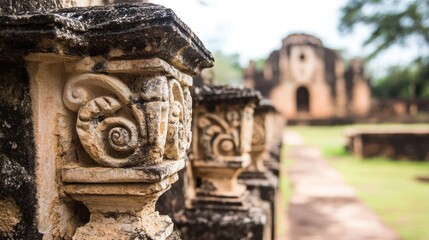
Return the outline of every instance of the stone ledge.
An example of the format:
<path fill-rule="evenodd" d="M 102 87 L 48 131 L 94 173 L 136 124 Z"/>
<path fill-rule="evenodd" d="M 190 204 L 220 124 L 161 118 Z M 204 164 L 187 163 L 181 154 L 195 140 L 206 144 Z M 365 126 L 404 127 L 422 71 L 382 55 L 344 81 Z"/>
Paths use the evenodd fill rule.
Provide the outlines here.
<path fill-rule="evenodd" d="M 109 60 L 107 61 L 103 58 L 92 58 L 86 57 L 85 59 L 68 62 L 66 64 L 66 68 L 67 72 L 79 73 L 94 72 L 98 72 L 102 73 L 105 72 L 117 74 L 120 73 L 135 73 L 147 75 L 164 74 L 172 77 L 176 79 L 182 84 L 186 86 L 192 86 L 193 80 L 190 76 L 182 73 L 175 68 L 170 65 L 163 60 L 158 58 L 145 59 L 131 60 Z"/>
<path fill-rule="evenodd" d="M 216 156 L 218 158 L 216 159 L 210 160 L 206 160 L 194 159 L 193 162 L 193 166 L 198 167 L 220 168 L 243 168 L 247 167 L 250 163 L 251 161 L 250 156 L 246 155 L 248 156 L 241 156 L 224 158 Z"/>
<path fill-rule="evenodd" d="M 205 85 L 202 87 L 196 87 L 192 92 L 193 101 L 196 105 L 201 104 L 207 104 L 218 103 L 222 104 L 226 102 L 227 103 L 239 103 L 244 104 L 252 101 L 258 103 L 262 98 L 260 92 L 249 89 L 236 87 L 226 86 L 227 85 L 221 86 L 213 86 Z"/>
<path fill-rule="evenodd" d="M 17 15 L 0 16 L 0 54 L 4 55 L 3 61 L 36 52 L 45 53 L 56 53 L 60 55 L 83 56 L 105 56 L 109 58 L 118 58 L 124 56 L 128 59 L 133 58 L 147 58 L 158 57 L 170 63 L 181 71 L 190 74 L 195 74 L 205 68 L 213 66 L 214 59 L 195 34 L 176 16 L 172 10 L 155 4 L 117 4 L 119 5 L 100 6 L 85 8 L 74 8 L 54 10 L 41 13 L 29 13 Z"/>
<path fill-rule="evenodd" d="M 76 196 L 88 196 L 92 197 L 101 196 L 111 196 L 113 200 L 113 198 L 127 198 L 131 196 L 145 196 L 166 191 L 170 188 L 171 184 L 178 180 L 178 174 L 174 174 L 159 182 L 149 183 L 123 183 L 117 184 L 113 183 L 99 184 L 75 184 L 65 185 L 63 189 L 65 193 Z"/>
<path fill-rule="evenodd" d="M 177 172 L 185 166 L 185 160 L 164 160 L 159 165 L 143 167 L 123 168 L 90 167 L 83 168 L 78 166 L 67 166 L 63 168 L 61 174 L 63 182 L 72 183 L 135 183 L 158 182 Z"/>

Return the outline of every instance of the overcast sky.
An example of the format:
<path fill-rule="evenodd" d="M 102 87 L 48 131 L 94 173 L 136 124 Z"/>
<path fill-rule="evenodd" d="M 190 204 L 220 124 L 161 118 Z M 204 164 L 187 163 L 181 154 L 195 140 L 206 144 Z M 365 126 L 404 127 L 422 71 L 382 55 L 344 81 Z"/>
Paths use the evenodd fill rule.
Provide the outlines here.
<path fill-rule="evenodd" d="M 152 0 L 151 2 L 163 5 L 173 9 L 178 16 L 188 25 L 211 51 L 220 50 L 227 53 L 240 53 L 242 66 L 245 66 L 250 59 L 265 58 L 272 51 L 280 47 L 281 39 L 292 33 L 305 33 L 314 35 L 322 40 L 325 46 L 330 48 L 344 50 L 347 57 L 363 56 L 370 51 L 370 47 L 363 48 L 362 43 L 369 34 L 369 27 L 360 27 L 351 34 L 345 36 L 340 34 L 337 28 L 340 15 L 340 9 L 348 0 L 267 0 L 261 1 L 243 0 Z M 384 53 L 370 63 L 370 67 L 372 72 L 391 64 L 408 63 L 417 53 L 417 47 L 413 46 L 406 49 L 395 48 Z M 199 3 L 201 1 L 207 4 Z"/>

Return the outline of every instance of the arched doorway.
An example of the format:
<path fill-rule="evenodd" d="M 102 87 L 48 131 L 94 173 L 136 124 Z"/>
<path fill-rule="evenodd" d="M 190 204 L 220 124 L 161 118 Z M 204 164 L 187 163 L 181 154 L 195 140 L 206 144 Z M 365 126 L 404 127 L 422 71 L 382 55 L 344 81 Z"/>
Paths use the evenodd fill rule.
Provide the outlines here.
<path fill-rule="evenodd" d="M 298 113 L 308 113 L 310 108 L 309 107 L 309 92 L 307 88 L 303 86 L 302 86 L 297 89 L 296 98 L 296 104 Z"/>

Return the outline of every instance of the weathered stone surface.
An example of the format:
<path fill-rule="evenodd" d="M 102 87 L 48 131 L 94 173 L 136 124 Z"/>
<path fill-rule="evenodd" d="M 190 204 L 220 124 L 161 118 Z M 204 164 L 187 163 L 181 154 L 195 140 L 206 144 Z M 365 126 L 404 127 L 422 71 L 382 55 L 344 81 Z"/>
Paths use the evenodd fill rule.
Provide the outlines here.
<path fill-rule="evenodd" d="M 3 209 L 0 213 L 0 237 L 9 237 L 11 238 L 13 236 L 14 228 L 17 224 L 21 221 L 22 215 L 19 208 L 12 199 L 8 198 L 2 198 L 4 199 L 0 199 L 0 209 Z"/>
<path fill-rule="evenodd" d="M 28 239 L 30 238 L 37 239 L 41 236 L 37 229 L 35 220 L 36 212 L 35 164 L 34 162 L 35 150 L 33 139 L 33 132 L 31 106 L 31 100 L 29 92 L 29 82 L 24 63 L 19 61 L 5 64 L 0 64 L 0 168 L 0 199 L 9 199 L 14 202 L 21 215 L 20 222 L 13 226 L 12 230 L 5 233 L 0 233 L 0 236 L 6 239 Z"/>
<path fill-rule="evenodd" d="M 195 87 L 193 90 L 193 100 L 196 105 L 207 104 L 211 103 L 213 105 L 217 103 L 221 104 L 222 103 L 227 103 L 236 104 L 245 103 L 251 101 L 259 102 L 261 96 L 259 92 L 253 90 L 242 88 L 226 86 L 211 86 L 203 84 L 201 87 Z"/>
<path fill-rule="evenodd" d="M 111 239 L 146 239 L 161 240 L 165 239 L 172 234 L 173 228 L 173 224 L 171 220 L 168 216 L 161 216 L 155 210 L 155 204 L 159 196 L 167 190 L 179 177 L 175 174 L 159 182 L 139 184 L 84 184 L 66 185 L 64 191 L 72 196 L 76 199 L 85 203 L 91 213 L 91 220 L 84 227 L 78 228 L 73 239 L 98 239 L 107 237 Z"/>
<path fill-rule="evenodd" d="M 66 7 L 71 7 L 75 5 L 75 0 L 40 0 L 36 1 L 30 0 L 4 0 L 0 2 L 0 15 L 8 15 L 20 13 L 25 12 L 38 12 Z"/>
<path fill-rule="evenodd" d="M 182 239 L 187 240 L 194 240 L 205 239 L 209 240 L 226 239 L 258 240 L 270 238 L 264 238 L 264 227 L 267 224 L 264 209 L 259 207 L 253 207 L 247 211 L 234 211 L 222 210 L 204 209 L 188 210 L 183 213 L 179 213 L 175 219 L 177 227 L 181 232 Z"/>
<path fill-rule="evenodd" d="M 66 166 L 61 170 L 62 182 L 99 183 L 105 183 L 112 182 L 116 183 L 125 182 L 155 182 L 160 181 L 184 168 L 185 164 L 184 160 L 176 161 L 178 160 L 165 160 L 158 165 L 154 166 L 130 168 L 119 168 L 113 171 L 109 168 L 99 167 L 88 167 L 83 169 L 76 166 Z"/>
<path fill-rule="evenodd" d="M 157 57 L 166 61 L 181 71 L 190 74 L 195 74 L 205 68 L 213 66 L 213 58 L 208 50 L 206 50 L 198 38 L 171 10 L 155 4 L 121 4 L 119 5 L 99 6 L 87 8 L 72 8 L 22 15 L 0 16 L 0 51 L 3 61 L 9 58 L 28 54 L 32 52 L 49 53 L 55 53 L 61 55 L 86 56 L 102 56 L 106 58 L 113 58 L 124 57 L 137 59 Z"/>

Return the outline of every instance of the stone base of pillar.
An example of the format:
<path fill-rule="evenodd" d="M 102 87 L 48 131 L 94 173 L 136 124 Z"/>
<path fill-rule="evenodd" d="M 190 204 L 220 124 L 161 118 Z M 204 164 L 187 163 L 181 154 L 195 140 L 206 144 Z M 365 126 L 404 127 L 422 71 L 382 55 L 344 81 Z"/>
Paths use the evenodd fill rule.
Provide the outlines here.
<path fill-rule="evenodd" d="M 168 237 L 172 235 L 173 223 L 169 217 L 160 215 L 156 212 L 140 218 L 131 214 L 122 213 L 122 214 L 113 212 L 109 213 L 98 213 L 100 214 L 92 213 L 91 216 L 91 221 L 83 227 L 78 228 L 73 238 L 78 239 L 92 240 L 101 239 L 121 239 L 125 240 L 132 239 L 168 239 Z M 147 227 L 149 225 L 152 227 Z M 146 231 L 150 230 L 150 232 Z"/>
<path fill-rule="evenodd" d="M 254 199 L 250 201 L 250 206 L 246 209 L 236 210 L 222 209 L 218 208 L 214 209 L 207 208 L 187 209 L 177 214 L 174 219 L 177 228 L 181 233 L 181 239 L 186 240 L 215 239 L 239 239 L 252 240 L 271 239 L 271 233 L 269 225 L 271 225 L 271 221 L 269 217 L 270 213 L 270 208 L 268 205 Z"/>
<path fill-rule="evenodd" d="M 210 196 L 196 196 L 192 201 L 192 209 L 215 209 L 224 210 L 243 211 L 247 211 L 251 206 L 248 200 L 249 196 L 249 191 L 244 191 L 243 195 L 237 196 L 226 197 Z"/>
<path fill-rule="evenodd" d="M 90 213 L 90 221 L 78 229 L 72 239 L 79 240 L 116 239 L 141 239 L 164 240 L 171 236 L 173 229 L 173 223 L 170 217 L 160 215 L 155 209 L 156 200 L 178 179 L 177 171 L 184 167 L 185 163 L 183 159 L 174 161 L 165 160 L 162 164 L 155 166 L 127 168 L 123 169 L 117 168 L 87 167 L 87 168 L 72 166 L 67 166 L 62 169 L 62 180 L 66 183 L 62 189 L 65 193 L 69 195 L 74 199 L 82 202 L 88 209 Z"/>
<path fill-rule="evenodd" d="M 271 171 L 261 172 L 253 172 L 248 171 L 241 173 L 239 177 L 238 182 L 247 186 L 248 191 L 254 196 L 265 202 L 269 205 L 271 215 L 269 216 L 271 223 L 274 223 L 276 218 L 275 210 L 276 206 L 276 197 L 278 190 L 278 179 Z M 275 237 L 275 226 L 276 225 L 272 224 L 270 231 L 271 231 L 271 236 Z"/>
<path fill-rule="evenodd" d="M 263 163 L 264 161 L 264 166 L 272 172 L 275 176 L 279 177 L 280 173 L 280 154 L 270 153 L 268 157 L 264 158 Z"/>

